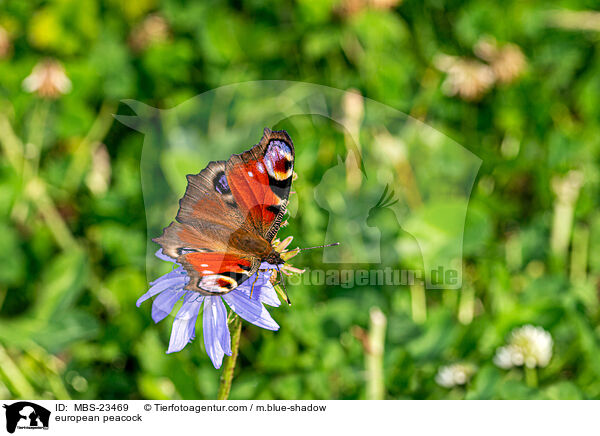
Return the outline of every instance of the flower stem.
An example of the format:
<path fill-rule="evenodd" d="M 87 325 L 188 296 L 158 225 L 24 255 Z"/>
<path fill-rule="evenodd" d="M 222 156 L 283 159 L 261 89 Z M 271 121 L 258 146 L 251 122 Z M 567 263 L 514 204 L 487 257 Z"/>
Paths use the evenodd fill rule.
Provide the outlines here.
<path fill-rule="evenodd" d="M 574 216 L 575 205 L 584 182 L 584 177 L 582 172 L 577 170 L 571 170 L 566 176 L 562 177 L 555 176 L 552 180 L 552 187 L 556 197 L 554 205 L 554 213 L 550 243 L 552 256 L 551 263 L 554 270 L 559 271 L 564 267 L 572 231 Z"/>
<path fill-rule="evenodd" d="M 74 246 L 76 242 L 70 230 L 55 205 L 46 188 L 46 183 L 40 177 L 34 177 L 24 185 L 25 193 L 29 200 L 36 204 L 39 211 L 46 221 L 49 229 L 54 235 L 59 245 L 64 249 L 66 249 Z M 0 113 L 0 145 L 8 160 L 16 172 L 21 174 L 21 176 L 34 174 L 31 164 L 25 157 L 25 148 L 22 142 L 16 135 L 8 119 L 4 114 Z"/>
<path fill-rule="evenodd" d="M 458 319 L 462 324 L 467 325 L 471 323 L 473 319 L 474 315 L 475 298 L 475 292 L 473 287 L 469 286 L 464 286 L 461 292 L 458 313 Z"/>
<path fill-rule="evenodd" d="M 425 322 L 427 317 L 427 313 L 426 298 L 425 291 L 423 285 L 419 284 L 415 284 L 410 287 L 411 300 L 412 316 L 414 322 L 420 324 Z"/>
<path fill-rule="evenodd" d="M 588 228 L 583 225 L 576 225 L 573 230 L 572 239 L 571 259 L 570 278 L 572 283 L 585 283 L 587 279 L 587 274 L 588 256 L 590 233 Z"/>
<path fill-rule="evenodd" d="M 0 376 L 7 385 L 16 398 L 34 398 L 35 396 L 34 389 L 19 368 L 19 365 L 13 361 L 13 360 L 6 351 L 5 348 L 0 345 Z"/>
<path fill-rule="evenodd" d="M 379 308 L 373 307 L 370 311 L 370 322 L 368 338 L 368 342 L 369 348 L 366 352 L 367 393 L 367 399 L 372 400 L 381 400 L 385 398 L 385 390 L 383 369 L 385 336 L 387 323 L 387 319 L 383 313 Z"/>
<path fill-rule="evenodd" d="M 98 145 L 106 136 L 114 120 L 113 114 L 116 112 L 117 104 L 111 101 L 104 101 L 101 107 L 97 117 L 87 134 L 73 153 L 73 158 L 63 178 L 63 187 L 73 190 L 77 189 L 84 175 L 90 164 L 91 157 Z"/>
<path fill-rule="evenodd" d="M 530 368 L 526 366 L 525 367 L 525 380 L 527 385 L 531 388 L 537 388 L 538 384 L 537 370 L 534 366 L 534 368 Z"/>
<path fill-rule="evenodd" d="M 239 344 L 241 333 L 241 328 L 242 326 L 240 317 L 236 315 L 231 322 L 232 332 L 231 344 L 232 354 L 231 356 L 227 358 L 221 375 L 219 389 L 217 399 L 222 400 L 228 399 L 232 383 L 234 371 L 239 349 Z"/>

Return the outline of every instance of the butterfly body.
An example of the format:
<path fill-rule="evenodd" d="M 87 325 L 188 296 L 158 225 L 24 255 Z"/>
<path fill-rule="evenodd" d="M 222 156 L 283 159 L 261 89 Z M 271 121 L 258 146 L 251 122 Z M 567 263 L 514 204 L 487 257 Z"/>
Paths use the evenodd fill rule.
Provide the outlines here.
<path fill-rule="evenodd" d="M 259 143 L 246 152 L 232 156 L 226 161 L 214 161 L 198 174 L 187 176 L 188 184 L 180 205 L 175 221 L 163 230 L 163 234 L 153 240 L 160 244 L 164 253 L 173 258 L 184 267 L 190 279 L 185 289 L 207 295 L 221 295 L 230 292 L 258 271 L 262 261 L 276 266 L 285 262 L 272 245 L 286 210 L 292 180 L 294 164 L 294 149 L 292 141 L 285 131 L 272 131 L 266 128 Z"/>

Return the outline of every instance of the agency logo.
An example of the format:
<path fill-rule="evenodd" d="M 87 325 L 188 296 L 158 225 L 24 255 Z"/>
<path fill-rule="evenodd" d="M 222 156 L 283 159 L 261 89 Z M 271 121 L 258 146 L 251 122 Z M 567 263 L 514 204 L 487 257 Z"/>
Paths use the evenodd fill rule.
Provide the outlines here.
<path fill-rule="evenodd" d="M 50 416 L 51 412 L 43 407 L 31 402 L 22 401 L 7 405 L 2 405 L 6 410 L 6 428 L 9 433 L 14 433 L 16 429 L 25 429 L 29 430 L 40 429 L 47 430 L 49 425 Z"/>

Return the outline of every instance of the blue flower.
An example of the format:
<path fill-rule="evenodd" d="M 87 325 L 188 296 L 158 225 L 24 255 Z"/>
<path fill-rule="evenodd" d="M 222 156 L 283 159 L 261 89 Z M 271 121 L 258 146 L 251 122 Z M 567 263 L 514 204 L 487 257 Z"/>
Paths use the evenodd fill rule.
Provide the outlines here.
<path fill-rule="evenodd" d="M 183 289 L 190 279 L 183 267 L 179 266 L 169 273 L 150 283 L 151 287 L 136 303 L 138 307 L 146 300 L 155 296 L 152 307 L 152 317 L 156 324 L 169 315 L 178 301 L 183 299 L 183 304 L 175 316 L 167 353 L 181 351 L 195 336 L 195 327 L 198 316 L 202 307 L 202 323 L 205 348 L 215 368 L 220 368 L 224 355 L 231 355 L 231 340 L 227 322 L 228 314 L 224 302 L 239 316 L 251 323 L 268 330 L 278 330 L 279 326 L 272 318 L 263 304 L 276 307 L 281 305 L 270 279 L 275 266 L 263 262 L 259 271 L 231 292 L 222 296 L 205 296 Z M 163 254 L 159 249 L 155 254 L 160 259 L 178 264 L 175 260 Z M 250 299 L 250 291 L 254 282 L 254 289 Z"/>

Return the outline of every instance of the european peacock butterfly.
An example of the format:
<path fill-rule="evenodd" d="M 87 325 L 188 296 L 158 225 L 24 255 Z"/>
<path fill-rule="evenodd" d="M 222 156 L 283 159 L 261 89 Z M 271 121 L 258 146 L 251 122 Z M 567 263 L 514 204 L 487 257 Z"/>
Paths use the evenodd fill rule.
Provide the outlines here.
<path fill-rule="evenodd" d="M 292 141 L 286 131 L 273 131 L 266 128 L 259 143 L 246 152 L 232 155 L 227 161 L 214 161 L 198 174 L 187 176 L 188 184 L 184 195 L 179 202 L 180 206 L 175 221 L 165 228 L 161 236 L 152 240 L 161 245 L 163 253 L 177 260 L 186 270 L 190 279 L 185 289 L 205 295 L 222 295 L 230 292 L 258 271 L 262 262 L 277 266 L 285 262 L 273 247 L 272 242 L 278 231 L 287 206 L 294 169 L 295 150 Z"/>

